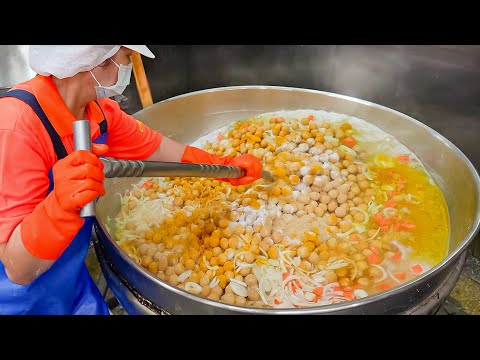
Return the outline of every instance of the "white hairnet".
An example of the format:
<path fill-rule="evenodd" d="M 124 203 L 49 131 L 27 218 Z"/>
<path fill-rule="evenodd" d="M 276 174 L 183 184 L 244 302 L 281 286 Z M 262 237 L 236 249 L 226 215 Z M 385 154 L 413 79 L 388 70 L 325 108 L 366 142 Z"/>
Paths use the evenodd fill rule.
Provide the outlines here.
<path fill-rule="evenodd" d="M 80 72 L 89 71 L 114 55 L 120 50 L 121 45 L 29 45 L 29 65 L 36 73 L 46 76 L 52 75 L 61 79 L 71 77 Z M 122 45 L 153 59 L 154 57 L 153 53 L 144 45 Z"/>

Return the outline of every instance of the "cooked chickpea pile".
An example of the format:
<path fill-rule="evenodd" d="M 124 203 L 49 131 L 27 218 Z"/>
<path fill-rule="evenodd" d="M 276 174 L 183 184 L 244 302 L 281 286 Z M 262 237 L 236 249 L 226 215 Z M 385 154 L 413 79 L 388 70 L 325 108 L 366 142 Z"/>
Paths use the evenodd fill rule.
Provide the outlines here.
<path fill-rule="evenodd" d="M 379 265 L 385 259 L 398 258 L 402 250 L 401 243 L 392 244 L 393 234 L 382 230 L 373 216 L 382 208 L 379 187 L 374 178 L 378 167 L 355 140 L 355 129 L 346 121 L 335 126 L 328 122 L 316 122 L 312 115 L 301 119 L 269 118 L 253 118 L 232 124 L 231 130 L 219 134 L 216 142 L 204 144 L 204 149 L 221 156 L 251 153 L 263 160 L 265 168 L 273 173 L 276 179 L 273 183 L 260 179 L 250 185 L 235 187 L 217 180 L 200 178 L 162 178 L 145 179 L 122 198 L 122 209 L 117 218 L 116 236 L 121 247 L 144 268 L 169 284 L 209 299 L 242 306 L 265 307 L 290 307 L 315 306 L 360 298 L 387 288 L 376 286 L 385 276 L 385 270 Z M 402 235 L 406 241 L 413 236 L 405 231 Z"/>

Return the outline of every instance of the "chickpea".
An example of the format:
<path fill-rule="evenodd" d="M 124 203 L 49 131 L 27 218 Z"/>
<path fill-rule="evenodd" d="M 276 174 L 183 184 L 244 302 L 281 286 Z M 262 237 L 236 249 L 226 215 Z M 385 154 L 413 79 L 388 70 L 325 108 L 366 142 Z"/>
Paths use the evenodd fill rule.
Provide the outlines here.
<path fill-rule="evenodd" d="M 226 303 L 231 305 L 235 304 L 235 295 L 232 293 L 228 293 L 230 294 L 225 294 L 221 296 L 220 300 Z"/>
<path fill-rule="evenodd" d="M 173 266 L 169 266 L 165 271 L 165 274 L 167 277 L 173 274 L 175 274 Z"/>
<path fill-rule="evenodd" d="M 308 258 L 311 252 L 311 250 L 306 246 L 300 246 L 297 250 L 297 256 L 300 256 L 300 258 L 304 259 Z"/>
<path fill-rule="evenodd" d="M 311 252 L 309 256 L 308 255 L 308 260 L 311 264 L 316 265 L 317 265 L 320 260 L 320 256 L 315 252 Z M 298 255 L 298 250 L 297 253 Z"/>
<path fill-rule="evenodd" d="M 207 298 L 214 301 L 218 301 L 220 298 L 219 294 L 212 292 L 211 291 L 210 295 L 207 296 Z"/>
<path fill-rule="evenodd" d="M 187 259 L 186 261 L 185 259 L 185 264 L 184 264 L 186 269 L 190 270 L 194 270 L 195 266 L 195 261 L 191 259 Z"/>
<path fill-rule="evenodd" d="M 248 299 L 252 301 L 258 301 L 260 298 L 260 296 L 256 289 L 253 288 L 249 288 L 248 291 Z"/>
<path fill-rule="evenodd" d="M 222 293 L 223 295 L 223 289 L 218 285 L 216 286 L 212 289 L 212 293 L 215 293 L 219 295 L 217 296 L 221 296 Z"/>
<path fill-rule="evenodd" d="M 160 254 L 157 259 L 158 269 L 161 271 L 165 271 L 168 267 L 168 260 L 166 255 Z M 157 254 L 159 254 L 158 252 L 155 256 L 157 257 Z"/>
<path fill-rule="evenodd" d="M 351 192 L 352 192 L 356 195 L 360 194 L 361 191 L 358 185 L 356 184 L 355 184 L 351 186 Z"/>
<path fill-rule="evenodd" d="M 310 201 L 310 197 L 306 195 L 301 195 L 298 197 L 298 201 L 299 201 L 304 204 L 308 204 Z"/>
<path fill-rule="evenodd" d="M 327 246 L 331 249 L 335 249 L 337 245 L 337 240 L 335 238 L 331 238 L 327 240 Z"/>
<path fill-rule="evenodd" d="M 207 286 L 210 282 L 209 276 L 207 275 L 203 275 L 200 280 L 199 283 L 199 285 L 203 287 L 203 286 Z"/>
<path fill-rule="evenodd" d="M 321 203 L 326 204 L 330 203 L 331 199 L 330 198 L 327 194 L 322 193 L 320 199 Z"/>
<path fill-rule="evenodd" d="M 332 199 L 337 199 L 337 198 L 339 194 L 339 192 L 335 189 L 333 189 L 328 192 L 328 196 Z"/>
<path fill-rule="evenodd" d="M 351 200 L 356 204 L 354 205 L 359 205 L 363 203 L 363 199 L 362 198 L 357 196 L 358 197 L 355 197 Z"/>
<path fill-rule="evenodd" d="M 221 249 L 226 250 L 228 248 L 229 244 L 229 240 L 226 238 L 222 238 L 219 243 L 219 244 L 221 248 Z"/>
<path fill-rule="evenodd" d="M 356 176 L 352 174 L 350 174 L 347 176 L 347 180 L 352 182 L 356 182 Z"/>
<path fill-rule="evenodd" d="M 370 282 L 371 283 L 369 279 L 365 277 L 361 277 L 357 279 L 357 284 L 363 287 L 366 287 L 370 286 Z"/>
<path fill-rule="evenodd" d="M 360 212 L 356 212 L 355 214 L 354 212 L 353 218 L 355 222 L 360 223 L 364 221 L 364 214 Z"/>
<path fill-rule="evenodd" d="M 271 244 L 270 243 L 269 241 L 263 240 L 259 243 L 260 248 L 264 250 L 264 251 L 268 251 L 268 248 L 269 250 Z"/>
<path fill-rule="evenodd" d="M 312 185 L 314 181 L 315 176 L 310 174 L 305 176 L 304 176 L 302 180 L 302 182 L 306 184 L 307 185 Z"/>
<path fill-rule="evenodd" d="M 204 297 L 208 297 L 211 293 L 212 288 L 211 290 L 210 286 L 206 285 L 208 286 L 203 286 L 200 295 Z"/>
<path fill-rule="evenodd" d="M 369 276 L 372 278 L 380 278 L 383 274 L 381 270 L 375 267 L 370 267 L 368 270 Z"/>
<path fill-rule="evenodd" d="M 238 245 L 238 239 L 235 237 L 233 237 L 229 239 L 229 248 L 233 249 L 237 249 Z"/>
<path fill-rule="evenodd" d="M 337 202 L 335 201 L 330 201 L 328 205 L 328 211 L 333 212 L 335 211 L 338 206 Z"/>
<path fill-rule="evenodd" d="M 345 277 L 344 277 L 339 280 L 339 284 L 342 286 L 347 287 L 351 285 L 351 280 L 349 278 Z"/>
<path fill-rule="evenodd" d="M 356 174 L 358 171 L 358 167 L 356 165 L 352 164 L 351 164 L 347 166 L 347 170 L 348 170 L 350 174 Z"/>
<path fill-rule="evenodd" d="M 324 215 L 325 211 L 322 207 L 318 206 L 317 209 L 316 207 L 314 211 L 315 215 L 316 215 L 320 217 Z"/>
<path fill-rule="evenodd" d="M 172 274 L 168 276 L 167 280 L 170 284 L 175 286 L 176 285 L 178 284 L 178 275 L 174 274 Z"/>
<path fill-rule="evenodd" d="M 346 194 L 344 193 L 339 193 L 338 198 L 337 196 L 337 201 L 339 204 L 343 204 L 347 202 L 348 198 Z"/>
<path fill-rule="evenodd" d="M 336 207 L 334 211 L 336 216 L 340 218 L 342 218 L 346 216 L 347 212 L 347 210 L 343 207 Z"/>
<path fill-rule="evenodd" d="M 235 299 L 235 305 L 240 306 L 245 306 L 246 304 L 246 300 L 245 298 L 240 296 L 236 296 Z"/>
<path fill-rule="evenodd" d="M 252 286 L 257 284 L 257 278 L 252 274 L 248 274 L 245 278 L 245 282 L 248 286 Z"/>
<path fill-rule="evenodd" d="M 270 248 L 268 250 L 268 257 L 273 259 L 277 259 L 279 255 L 278 248 L 274 246 L 270 246 Z M 249 267 L 248 270 L 250 271 Z M 241 274 L 244 276 L 246 275 Z"/>
<path fill-rule="evenodd" d="M 320 198 L 320 193 L 313 191 L 308 194 L 308 195 L 310 199 L 314 201 L 318 201 Z"/>
<path fill-rule="evenodd" d="M 280 243 L 282 241 L 283 237 L 283 236 L 282 232 L 281 232 L 277 230 L 275 230 L 272 234 L 272 238 L 275 243 Z"/>

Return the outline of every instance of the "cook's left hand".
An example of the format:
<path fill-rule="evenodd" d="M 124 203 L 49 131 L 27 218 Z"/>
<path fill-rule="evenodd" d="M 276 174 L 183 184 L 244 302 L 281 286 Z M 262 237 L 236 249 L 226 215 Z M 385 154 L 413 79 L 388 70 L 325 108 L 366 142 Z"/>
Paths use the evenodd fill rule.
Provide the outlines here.
<path fill-rule="evenodd" d="M 248 154 L 237 156 L 232 158 L 226 165 L 242 167 L 245 171 L 245 175 L 241 178 L 233 179 L 219 179 L 221 180 L 230 182 L 234 186 L 249 184 L 261 177 L 263 165 L 259 159 L 253 155 Z"/>

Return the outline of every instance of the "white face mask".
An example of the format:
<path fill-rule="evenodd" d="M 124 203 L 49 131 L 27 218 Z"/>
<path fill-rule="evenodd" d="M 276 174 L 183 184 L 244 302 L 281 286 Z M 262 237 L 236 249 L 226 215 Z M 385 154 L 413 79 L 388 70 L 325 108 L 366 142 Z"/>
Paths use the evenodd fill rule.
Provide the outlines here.
<path fill-rule="evenodd" d="M 97 99 L 111 97 L 121 95 L 129 84 L 132 70 L 132 63 L 125 65 L 121 64 L 119 65 L 111 59 L 110 60 L 119 68 L 118 73 L 118 77 L 117 81 L 114 85 L 108 86 L 102 86 L 95 77 L 91 71 L 90 72 L 93 77 L 98 84 L 95 88 L 97 97 Z"/>

